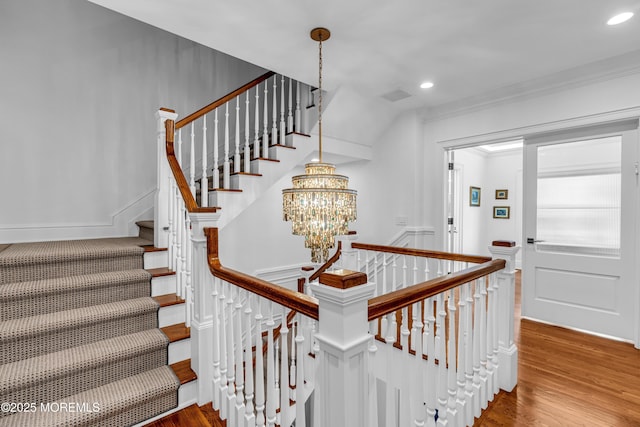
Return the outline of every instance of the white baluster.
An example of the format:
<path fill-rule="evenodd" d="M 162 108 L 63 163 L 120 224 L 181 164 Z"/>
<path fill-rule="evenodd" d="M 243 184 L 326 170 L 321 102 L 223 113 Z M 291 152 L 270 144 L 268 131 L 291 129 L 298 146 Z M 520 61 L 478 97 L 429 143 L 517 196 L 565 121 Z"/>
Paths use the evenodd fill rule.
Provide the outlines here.
<path fill-rule="evenodd" d="M 481 321 L 481 297 L 480 293 L 481 279 L 477 279 L 475 283 L 474 302 L 473 344 L 473 389 L 474 393 L 473 404 L 474 417 L 479 417 L 481 413 L 481 401 L 480 368 L 480 342 L 482 338 Z"/>
<path fill-rule="evenodd" d="M 268 79 L 265 83 L 263 105 L 263 126 L 262 145 L 262 149 L 261 158 L 268 158 L 268 147 L 269 143 L 268 126 Z"/>
<path fill-rule="evenodd" d="M 409 340 L 410 332 L 408 328 L 409 320 L 409 313 L 408 307 L 402 308 L 402 324 L 401 328 L 402 340 L 401 342 L 403 350 L 407 352 L 409 351 L 409 346 L 408 342 Z M 407 288 L 407 269 L 406 256 L 402 256 L 403 265 L 402 270 L 403 281 L 400 288 Z"/>
<path fill-rule="evenodd" d="M 284 116 L 285 112 L 285 77 L 281 75 L 281 98 L 280 119 L 279 142 L 280 145 L 285 145 L 285 133 L 286 133 Z"/>
<path fill-rule="evenodd" d="M 305 339 L 300 327 L 303 320 L 302 314 L 298 314 L 298 320 L 297 335 L 295 335 L 295 342 L 294 351 L 297 351 L 297 358 L 298 362 L 296 374 L 296 381 L 297 385 L 295 390 L 297 403 L 296 406 L 296 427 L 305 427 L 306 419 L 304 397 L 304 376 L 305 364 L 304 357 Z"/>
<path fill-rule="evenodd" d="M 396 405 L 396 394 L 394 388 L 391 384 L 388 384 L 386 388 L 386 400 L 387 404 L 386 417 L 386 425 L 390 426 L 395 425 L 395 421 L 399 415 L 399 409 Z M 388 354 L 394 354 L 394 344 L 397 340 L 397 328 L 396 313 L 394 312 L 387 315 L 387 324 L 388 326 L 385 339 L 388 347 Z M 388 369 L 387 378 L 397 378 L 396 369 L 396 365 L 392 363 L 388 363 L 387 371 Z"/>
<path fill-rule="evenodd" d="M 272 107 L 272 118 L 271 141 L 270 145 L 274 145 L 278 143 L 278 139 L 277 116 L 277 76 L 274 76 L 273 81 Z"/>
<path fill-rule="evenodd" d="M 250 160 L 251 156 L 249 144 L 250 130 L 250 117 L 249 113 L 250 109 L 249 90 L 246 94 L 245 109 L 245 131 L 244 142 L 244 161 L 243 170 L 246 174 L 250 172 Z"/>
<path fill-rule="evenodd" d="M 167 220 L 169 229 L 168 230 L 168 243 L 167 247 L 168 257 L 168 269 L 175 271 L 174 262 L 174 249 L 175 251 L 174 242 L 174 220 L 175 222 L 174 213 L 175 193 L 176 189 L 175 180 L 170 173 L 168 177 L 169 184 L 168 211 Z"/>
<path fill-rule="evenodd" d="M 267 389 L 266 414 L 268 427 L 274 427 L 276 422 L 276 403 L 277 397 L 275 391 L 275 364 L 274 341 L 274 335 L 273 303 L 269 302 L 269 308 L 267 322 Z"/>
<path fill-rule="evenodd" d="M 457 411 L 457 403 L 456 399 L 457 395 L 457 371 L 456 326 L 456 318 L 455 289 L 449 290 L 448 303 L 448 319 L 449 323 L 447 373 L 448 398 L 447 417 L 449 423 L 455 426 L 460 424 Z"/>
<path fill-rule="evenodd" d="M 467 305 L 466 300 L 466 286 L 464 285 L 459 287 L 459 294 L 458 305 L 459 309 L 458 334 L 458 354 L 457 367 L 457 394 L 456 403 L 459 422 L 460 425 L 465 425 L 466 418 L 466 408 L 465 385 L 466 347 L 468 331 L 466 328 Z"/>
<path fill-rule="evenodd" d="M 423 365 L 423 345 L 422 338 L 424 335 L 422 330 L 424 325 L 422 321 L 421 308 L 424 308 L 422 303 L 416 303 L 413 312 L 413 319 L 411 340 L 415 351 L 415 364 L 410 367 L 414 370 L 411 374 L 411 382 L 412 386 L 410 395 L 411 401 L 411 410 L 414 427 L 421 427 L 425 426 L 425 411 L 424 404 L 425 400 L 424 389 L 424 384 L 421 375 L 415 375 L 415 371 L 420 372 Z"/>
<path fill-rule="evenodd" d="M 465 400 L 466 404 L 465 409 L 465 423 L 472 426 L 474 417 L 473 402 L 474 398 L 473 381 L 473 341 L 474 331 L 472 325 L 473 301 L 471 290 L 471 283 L 467 283 L 463 286 L 465 287 L 466 303 L 466 324 L 465 328 L 467 332 L 466 334 L 465 347 Z"/>
<path fill-rule="evenodd" d="M 434 306 L 432 297 L 426 300 L 426 305 L 423 316 L 425 326 L 423 334 L 423 339 L 425 350 L 427 357 L 427 367 L 424 371 L 424 381 L 426 409 L 427 415 L 426 425 L 429 427 L 436 427 L 435 419 L 437 402 L 437 380 L 435 360 L 436 359 L 435 344 L 435 334 L 434 328 L 436 319 L 434 315 Z"/>
<path fill-rule="evenodd" d="M 223 184 L 222 188 L 226 189 L 230 188 L 230 173 L 229 150 L 229 103 L 226 103 L 225 114 L 225 124 L 224 147 L 224 151 L 223 174 Z"/>
<path fill-rule="evenodd" d="M 444 305 L 444 293 L 440 293 L 436 297 L 437 316 L 436 321 L 436 353 L 438 361 L 438 378 L 437 382 L 438 402 L 438 426 L 448 425 L 447 420 L 447 405 L 448 401 L 447 382 L 446 349 L 446 338 L 445 329 L 446 313 Z"/>
<path fill-rule="evenodd" d="M 280 358 L 280 370 L 281 374 L 280 387 L 280 416 L 281 418 L 280 425 L 284 425 L 289 419 L 289 409 L 290 411 L 289 402 L 290 394 L 288 384 L 289 386 L 288 374 L 289 368 L 288 364 L 289 362 L 288 345 L 289 329 L 287 323 L 287 311 L 286 307 L 282 307 L 282 315 L 280 334 L 281 349 Z"/>
<path fill-rule="evenodd" d="M 182 246 L 181 255 L 181 283 L 182 289 L 181 293 L 186 299 L 187 291 L 187 244 L 189 243 L 188 230 L 186 221 L 188 216 L 186 210 L 184 203 L 181 203 L 181 248 Z"/>
<path fill-rule="evenodd" d="M 488 277 L 489 282 L 487 285 L 487 303 L 486 348 L 486 354 L 487 386 L 487 400 L 492 401 L 495 395 L 494 390 L 495 373 L 493 363 L 493 347 L 494 325 L 493 307 L 494 305 L 494 293 L 492 279 L 493 281 L 493 274 Z"/>
<path fill-rule="evenodd" d="M 287 126 L 287 132 L 289 133 L 293 132 L 293 124 L 292 103 L 293 81 L 290 77 L 289 79 L 288 104 Z"/>
<path fill-rule="evenodd" d="M 234 173 L 237 173 L 241 171 L 241 167 L 240 162 L 241 164 L 240 151 L 240 95 L 236 99 L 236 105 L 235 128 L 235 140 L 234 165 Z"/>
<path fill-rule="evenodd" d="M 260 143 L 259 134 L 260 134 L 259 121 L 260 114 L 259 113 L 259 86 L 260 85 L 256 86 L 255 105 L 255 124 L 254 147 L 254 156 L 256 159 L 261 157 Z"/>
<path fill-rule="evenodd" d="M 220 410 L 220 395 L 218 391 L 221 385 L 220 370 L 220 320 L 219 297 L 220 279 L 214 276 L 213 280 L 212 301 L 212 323 L 213 321 L 212 333 L 213 337 L 212 342 L 212 363 L 213 367 L 212 372 L 213 377 L 212 380 L 213 391 L 212 402 L 213 409 Z"/>
<path fill-rule="evenodd" d="M 244 383 L 243 354 L 243 345 L 242 337 L 243 333 L 242 329 L 243 305 L 241 301 L 241 294 L 245 292 L 238 288 L 235 303 L 234 317 L 235 347 L 235 374 L 236 384 L 235 407 L 235 413 L 238 426 L 242 424 L 244 413 Z M 250 331 L 246 333 L 250 336 Z"/>
<path fill-rule="evenodd" d="M 218 121 L 218 109 L 215 109 L 214 118 L 214 155 L 213 164 L 214 162 L 213 169 L 213 188 L 220 188 L 219 165 L 219 144 Z"/>
<path fill-rule="evenodd" d="M 228 293 L 228 297 L 226 301 L 227 307 L 227 330 L 226 334 L 227 344 L 226 348 L 227 352 L 227 377 L 228 383 L 226 400 L 229 410 L 228 423 L 232 426 L 237 425 L 237 421 L 235 409 L 235 401 L 236 403 L 235 390 L 237 385 L 235 381 L 235 359 L 234 350 L 235 346 L 234 323 L 235 310 L 234 301 L 235 294 L 234 290 L 236 287 L 230 284 L 230 288 Z"/>
<path fill-rule="evenodd" d="M 480 302 L 479 306 L 480 316 L 479 348 L 480 368 L 479 374 L 480 386 L 480 405 L 482 409 L 486 409 L 488 401 L 487 379 L 487 314 L 486 307 L 487 299 L 486 282 L 487 278 L 485 277 L 479 279 L 480 291 Z"/>
<path fill-rule="evenodd" d="M 263 427 L 266 425 L 265 408 L 265 397 L 264 374 L 264 367 L 262 345 L 262 324 L 263 318 L 261 310 L 261 300 L 256 298 L 257 302 L 256 303 L 257 312 L 255 317 L 256 323 L 256 350 L 255 354 L 256 364 L 255 386 L 256 394 L 255 398 L 256 412 L 256 427 Z"/>
<path fill-rule="evenodd" d="M 192 266 L 192 253 L 193 247 L 191 239 L 191 223 L 190 216 L 186 214 L 186 238 L 185 243 L 186 263 L 185 268 L 186 278 L 185 282 L 186 288 L 185 315 L 185 327 L 191 327 L 191 315 L 194 305 L 193 297 L 192 274 L 191 270 Z"/>
<path fill-rule="evenodd" d="M 497 276 L 495 273 L 491 275 L 492 288 L 494 292 L 494 304 L 492 305 L 493 317 L 493 334 L 492 357 L 493 365 L 495 374 L 494 375 L 493 395 L 498 394 L 500 387 L 499 379 L 500 375 L 500 369 L 498 353 L 499 353 L 499 337 L 498 328 L 499 310 L 498 283 Z"/>
<path fill-rule="evenodd" d="M 175 265 L 173 269 L 175 271 L 176 281 L 176 293 L 178 297 L 183 297 L 182 291 L 181 270 L 182 265 L 181 260 L 181 239 L 182 221 L 181 217 L 182 211 L 182 206 L 183 202 L 178 190 L 176 188 L 176 193 L 174 198 L 175 202 L 175 231 L 174 241 L 175 243 Z"/>
<path fill-rule="evenodd" d="M 226 420 L 229 416 L 229 409 L 227 399 L 228 380 L 227 375 L 228 370 L 227 363 L 227 340 L 226 336 L 228 332 L 227 325 L 227 310 L 226 295 L 228 291 L 228 286 L 226 282 L 222 282 L 220 289 L 219 299 L 220 305 L 220 325 L 219 332 L 220 354 L 220 385 L 219 389 L 220 411 L 220 418 Z"/>
<path fill-rule="evenodd" d="M 207 150 L 207 139 L 206 114 L 203 117 L 203 136 L 202 159 L 202 167 L 201 190 L 201 197 L 200 206 L 204 207 L 208 207 L 208 185 L 207 162 L 208 153 Z"/>
<path fill-rule="evenodd" d="M 191 124 L 191 133 L 190 156 L 190 191 L 195 199 L 196 194 L 195 179 L 195 142 L 194 121 Z"/>
<path fill-rule="evenodd" d="M 245 396 L 246 400 L 245 409 L 245 421 L 244 425 L 249 426 L 255 425 L 256 421 L 254 411 L 254 384 L 252 338 L 252 308 L 251 304 L 253 299 L 252 293 L 247 293 L 247 301 L 245 305 L 245 334 L 244 368 L 245 376 Z M 259 342 L 256 342 L 256 353 L 262 350 Z M 260 374 L 258 371 L 256 377 L 261 379 Z M 255 329 L 259 329 L 257 325 Z"/>
<path fill-rule="evenodd" d="M 296 104 L 294 120 L 295 124 L 295 131 L 298 133 L 305 133 L 302 131 L 301 124 L 301 120 L 300 97 L 300 82 L 296 82 Z"/>
<path fill-rule="evenodd" d="M 289 369 L 289 391 L 290 389 L 289 398 L 291 401 L 295 402 L 297 398 L 296 382 L 297 378 L 297 372 L 296 359 L 297 355 L 296 350 L 296 331 L 297 329 L 299 334 L 300 332 L 301 325 L 297 324 L 295 318 L 292 324 L 291 355 L 291 361 Z"/>

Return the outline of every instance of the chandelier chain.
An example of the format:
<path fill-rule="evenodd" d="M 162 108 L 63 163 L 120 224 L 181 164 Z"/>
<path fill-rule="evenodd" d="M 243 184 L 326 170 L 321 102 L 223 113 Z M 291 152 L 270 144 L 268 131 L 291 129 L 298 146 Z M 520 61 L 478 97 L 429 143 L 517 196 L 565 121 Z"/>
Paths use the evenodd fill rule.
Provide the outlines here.
<path fill-rule="evenodd" d="M 320 38 L 319 43 L 319 88 L 318 117 L 319 139 L 319 162 L 322 163 L 322 102 L 323 98 L 322 89 L 322 67 L 323 63 L 322 56 L 322 38 Z"/>

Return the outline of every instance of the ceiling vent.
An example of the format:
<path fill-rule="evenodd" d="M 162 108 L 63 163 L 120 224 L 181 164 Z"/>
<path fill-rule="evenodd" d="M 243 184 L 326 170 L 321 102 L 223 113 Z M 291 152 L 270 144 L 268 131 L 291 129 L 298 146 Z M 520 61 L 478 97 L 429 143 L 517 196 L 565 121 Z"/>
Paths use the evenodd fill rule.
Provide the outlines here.
<path fill-rule="evenodd" d="M 405 99 L 411 96 L 413 96 L 412 95 L 400 89 L 399 89 L 392 91 L 385 94 L 381 95 L 381 97 L 391 102 L 396 102 L 400 100 Z"/>

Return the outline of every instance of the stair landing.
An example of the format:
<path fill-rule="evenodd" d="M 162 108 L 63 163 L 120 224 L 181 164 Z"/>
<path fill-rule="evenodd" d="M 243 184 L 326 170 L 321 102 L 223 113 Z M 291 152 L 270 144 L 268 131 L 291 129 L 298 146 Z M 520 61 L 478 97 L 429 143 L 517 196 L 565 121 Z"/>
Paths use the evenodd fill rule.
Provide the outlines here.
<path fill-rule="evenodd" d="M 174 413 L 146 425 L 145 427 L 226 427 L 226 422 L 221 420 L 219 417 L 218 412 L 213 409 L 211 403 L 199 407 L 195 404 L 194 404 Z"/>

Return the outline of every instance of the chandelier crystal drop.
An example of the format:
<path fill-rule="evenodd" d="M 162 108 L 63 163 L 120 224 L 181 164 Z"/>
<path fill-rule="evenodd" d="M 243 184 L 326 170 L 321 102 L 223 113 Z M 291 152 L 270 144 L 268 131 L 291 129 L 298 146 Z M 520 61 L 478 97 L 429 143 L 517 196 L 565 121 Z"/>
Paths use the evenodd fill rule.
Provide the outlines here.
<path fill-rule="evenodd" d="M 311 31 L 311 38 L 319 43 L 319 101 L 318 105 L 319 153 L 319 161 L 305 164 L 305 175 L 297 175 L 292 178 L 293 188 L 283 190 L 283 220 L 292 222 L 292 234 L 305 236 L 305 247 L 311 249 L 311 261 L 315 263 L 325 263 L 329 256 L 329 250 L 335 246 L 335 235 L 344 235 L 348 233 L 348 223 L 356 220 L 356 198 L 357 192 L 348 188 L 348 176 L 335 174 L 335 165 L 322 162 L 322 42 L 329 38 L 330 32 L 323 28 L 317 28 Z"/>

